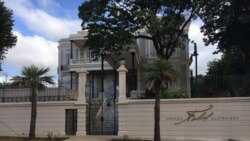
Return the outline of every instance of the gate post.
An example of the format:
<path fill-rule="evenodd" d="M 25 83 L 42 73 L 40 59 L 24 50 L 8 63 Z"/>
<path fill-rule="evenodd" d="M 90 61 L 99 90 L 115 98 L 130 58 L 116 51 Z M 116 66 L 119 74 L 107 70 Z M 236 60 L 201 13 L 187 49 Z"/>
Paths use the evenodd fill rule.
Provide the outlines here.
<path fill-rule="evenodd" d="M 85 91 L 86 83 L 87 76 L 88 72 L 85 68 L 81 68 L 81 69 L 77 71 L 78 75 L 78 102 L 81 102 L 86 103 Z"/>
<path fill-rule="evenodd" d="M 85 92 L 86 82 L 88 71 L 84 68 L 79 69 L 81 70 L 77 70 L 78 76 L 78 99 L 76 103 L 77 106 L 79 107 L 77 111 L 77 130 L 76 135 L 79 136 L 85 136 L 86 134 L 86 122 L 87 124 L 86 117 L 86 112 L 87 106 Z"/>
<path fill-rule="evenodd" d="M 122 102 L 126 101 L 126 74 L 128 71 L 123 64 L 116 70 L 119 72 L 119 93 L 118 102 Z"/>
<path fill-rule="evenodd" d="M 126 118 L 127 114 L 126 112 L 127 106 L 126 91 L 126 74 L 128 70 L 127 70 L 123 64 L 121 64 L 121 65 L 117 70 L 119 73 L 119 91 L 118 104 L 117 102 L 118 108 L 118 136 L 123 137 L 121 136 L 127 135 L 127 122 Z"/>

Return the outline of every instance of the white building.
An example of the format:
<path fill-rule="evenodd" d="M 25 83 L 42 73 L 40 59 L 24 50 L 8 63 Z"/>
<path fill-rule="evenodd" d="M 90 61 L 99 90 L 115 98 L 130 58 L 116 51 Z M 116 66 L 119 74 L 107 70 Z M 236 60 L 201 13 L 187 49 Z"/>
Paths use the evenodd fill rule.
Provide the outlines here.
<path fill-rule="evenodd" d="M 83 87 L 78 84 L 78 71 L 84 69 L 88 72 L 86 81 L 85 94 L 89 105 L 88 110 L 88 125 L 87 129 L 90 134 L 116 134 L 117 128 L 117 118 L 116 97 L 119 95 L 118 92 L 119 87 L 117 70 L 119 66 L 119 62 L 121 59 L 126 62 L 124 67 L 129 70 L 126 75 L 126 97 L 132 99 L 141 98 L 145 98 L 145 92 L 146 86 L 144 77 L 143 77 L 145 69 L 145 64 L 152 63 L 157 57 L 154 47 L 152 42 L 144 39 L 138 39 L 136 44 L 130 46 L 130 50 L 119 56 L 113 56 L 108 58 L 104 58 L 103 65 L 102 64 L 102 57 L 94 61 L 94 52 L 87 47 L 83 47 L 86 40 L 87 31 L 81 31 L 75 34 L 71 34 L 68 38 L 60 39 L 58 48 L 59 52 L 58 66 L 59 84 L 60 84 L 74 90 L 79 91 L 79 87 Z M 179 75 L 177 82 L 171 85 L 170 90 L 185 90 L 190 96 L 189 62 L 188 41 L 185 49 L 177 48 L 170 60 L 173 66 L 177 71 Z M 188 32 L 188 28 L 184 32 Z M 106 112 L 102 112 L 106 110 Z"/>
<path fill-rule="evenodd" d="M 94 89 L 97 93 L 101 91 L 102 68 L 101 70 L 102 63 L 101 62 L 101 57 L 98 61 L 93 60 L 95 56 L 94 55 L 93 51 L 88 48 L 83 46 L 87 39 L 85 37 L 88 31 L 81 31 L 76 34 L 71 34 L 68 38 L 60 39 L 58 49 L 59 50 L 58 67 L 59 82 L 74 90 L 77 90 L 77 83 L 78 81 L 77 70 L 84 68 L 89 72 L 87 80 L 86 92 L 90 92 Z M 125 59 L 126 63 L 125 67 L 128 69 L 127 78 L 127 96 L 130 96 L 130 92 L 133 90 L 143 93 L 146 87 L 143 78 L 144 69 L 143 66 L 148 63 L 151 63 L 157 58 L 155 50 L 152 42 L 144 39 L 138 39 L 137 44 L 133 45 L 129 51 L 119 56 L 112 57 L 113 60 L 105 59 L 104 64 L 104 89 L 114 84 L 114 82 L 116 71 L 119 65 L 119 60 L 123 58 Z M 189 63 L 189 50 L 188 43 L 186 43 L 186 48 L 182 49 L 178 48 L 173 54 L 170 60 L 172 64 L 174 69 L 176 69 L 179 75 L 179 79 L 176 83 L 172 85 L 170 89 L 175 90 L 184 89 L 190 96 Z M 187 28 L 185 32 L 188 32 L 188 28 Z"/>

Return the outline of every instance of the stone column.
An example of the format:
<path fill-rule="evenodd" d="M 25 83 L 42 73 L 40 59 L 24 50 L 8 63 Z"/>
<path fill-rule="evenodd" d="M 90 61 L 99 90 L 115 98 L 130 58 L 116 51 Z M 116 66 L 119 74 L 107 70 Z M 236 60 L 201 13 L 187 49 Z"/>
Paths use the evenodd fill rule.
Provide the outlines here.
<path fill-rule="evenodd" d="M 87 106 L 86 102 L 85 104 L 76 103 L 77 109 L 77 129 L 76 136 L 86 136 L 86 128 L 87 122 L 86 118 L 87 120 L 86 115 Z"/>
<path fill-rule="evenodd" d="M 77 70 L 78 76 L 78 101 L 76 102 L 77 110 L 77 129 L 76 136 L 86 136 L 86 126 L 87 122 L 86 117 L 86 112 L 87 106 L 85 94 L 86 81 L 88 72 L 87 71 L 85 68 L 81 68 L 80 70 Z"/>
<path fill-rule="evenodd" d="M 129 71 L 124 67 L 126 66 L 122 65 L 116 70 L 119 72 L 119 93 L 118 102 L 125 102 L 126 100 L 126 73 Z"/>
<path fill-rule="evenodd" d="M 119 91 L 118 104 L 117 102 L 118 108 L 118 136 L 122 137 L 123 136 L 128 134 L 127 129 L 127 106 L 128 102 L 126 98 L 126 73 L 129 71 L 124 67 L 126 66 L 122 65 L 117 70 L 119 73 Z"/>
<path fill-rule="evenodd" d="M 87 75 L 88 73 L 86 69 L 85 68 L 81 68 L 81 69 L 77 71 L 78 75 L 78 102 L 86 103 L 85 91 L 86 83 Z"/>

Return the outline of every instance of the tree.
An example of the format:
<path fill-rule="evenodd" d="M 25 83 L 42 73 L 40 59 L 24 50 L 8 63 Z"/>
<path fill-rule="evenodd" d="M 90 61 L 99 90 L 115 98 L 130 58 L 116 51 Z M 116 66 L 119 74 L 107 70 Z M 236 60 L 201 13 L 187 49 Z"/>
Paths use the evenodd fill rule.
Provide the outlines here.
<path fill-rule="evenodd" d="M 214 60 L 208 63 L 208 70 L 207 75 L 222 75 L 239 74 L 245 74 L 246 72 L 244 64 L 238 62 L 244 62 L 244 56 L 241 51 L 237 50 L 233 51 L 235 52 L 231 51 L 225 51 L 221 58 L 222 59 Z"/>
<path fill-rule="evenodd" d="M 37 110 L 37 91 L 42 90 L 46 88 L 45 83 L 52 84 L 54 84 L 52 77 L 53 76 L 45 76 L 45 75 L 49 70 L 49 68 L 39 68 L 33 65 L 29 66 L 25 66 L 22 71 L 22 76 L 16 76 L 11 79 L 13 80 L 12 85 L 17 86 L 22 86 L 29 87 L 31 91 L 31 118 L 29 135 L 29 139 L 34 139 L 35 137 L 36 122 Z"/>
<path fill-rule="evenodd" d="M 82 24 L 83 30 L 88 30 L 87 40 L 84 46 L 88 47 L 95 52 L 95 56 L 106 55 L 107 53 L 114 54 L 120 54 L 123 52 L 128 50 L 130 45 L 135 43 L 136 39 L 144 39 L 152 41 L 158 57 L 168 60 L 176 48 L 185 48 L 188 37 L 185 33 L 185 29 L 189 24 L 193 17 L 194 19 L 200 4 L 194 3 L 190 0 L 136 0 L 137 1 L 129 0 L 90 0 L 85 2 L 79 6 L 79 17 L 83 20 Z M 160 136 L 157 132 L 157 140 L 158 141 L 160 140 Z M 156 104 L 160 97 L 156 97 Z M 141 32 L 146 31 L 145 34 Z"/>
<path fill-rule="evenodd" d="M 201 28 L 201 30 L 205 36 L 206 36 L 204 40 L 206 45 L 218 43 L 217 50 L 216 52 L 233 52 L 238 49 L 242 54 L 243 58 L 243 63 L 247 72 L 250 72 L 250 39 L 249 41 L 250 33 L 250 0 L 209 0 L 211 1 L 204 0 L 200 0 L 201 4 L 201 9 L 199 13 L 200 18 L 203 20 L 204 24 Z"/>
<path fill-rule="evenodd" d="M 151 88 L 150 86 L 151 91 L 155 96 L 154 122 L 154 132 L 155 132 L 154 136 L 154 140 L 157 141 L 155 140 L 159 141 L 160 139 L 160 98 L 162 94 L 166 91 L 169 84 L 176 80 L 176 73 L 174 69 L 172 69 L 170 63 L 165 60 L 161 59 L 157 59 L 159 60 L 156 60 L 151 68 L 145 73 L 145 77 L 147 81 L 151 82 L 150 84 Z"/>
<path fill-rule="evenodd" d="M 185 41 L 187 38 L 187 34 L 184 34 L 184 30 L 195 16 L 195 14 L 199 8 L 196 4 L 192 3 L 191 0 L 184 1 L 158 0 L 145 1 L 117 0 L 90 0 L 84 2 L 79 8 L 79 16 L 82 20 L 82 28 L 88 30 L 87 41 L 85 45 L 95 51 L 96 55 L 100 55 L 101 53 L 108 52 L 120 54 L 123 51 L 129 49 L 124 47 L 124 45 L 129 45 L 136 42 L 134 40 L 140 38 L 152 41 L 156 50 L 158 56 L 165 59 L 169 59 L 176 48 L 180 47 L 181 48 L 186 46 Z M 146 34 L 141 34 L 142 30 L 146 30 Z"/>
<path fill-rule="evenodd" d="M 13 36 L 12 29 L 13 24 L 12 15 L 12 11 L 5 7 L 3 2 L 0 0 L 0 33 L 0 60 L 4 59 L 8 49 L 13 47 L 15 44 L 17 40 L 17 38 L 14 34 Z"/>
<path fill-rule="evenodd" d="M 224 91 L 228 92 L 228 96 L 248 96 L 249 94 L 249 74 L 247 74 L 247 70 L 245 68 L 245 64 L 240 63 L 240 62 L 244 62 L 244 57 L 243 53 L 239 50 L 230 51 L 226 50 L 223 55 L 221 59 L 209 62 L 208 67 L 208 71 L 206 77 L 211 79 L 213 82 L 207 85 L 208 87 L 213 88 L 214 88 L 213 91 Z M 219 96 L 225 96 L 225 94 L 219 94 L 221 95 L 216 95 Z"/>

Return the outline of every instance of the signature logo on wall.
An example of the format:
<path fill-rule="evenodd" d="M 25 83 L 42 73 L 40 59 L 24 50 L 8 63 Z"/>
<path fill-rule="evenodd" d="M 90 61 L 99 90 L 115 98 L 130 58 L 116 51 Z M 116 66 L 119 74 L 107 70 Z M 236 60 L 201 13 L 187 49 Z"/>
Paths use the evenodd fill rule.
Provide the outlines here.
<path fill-rule="evenodd" d="M 187 112 L 187 117 L 183 120 L 179 122 L 175 123 L 175 125 L 179 125 L 185 122 L 194 121 L 201 120 L 205 121 L 209 119 L 214 113 L 213 112 L 209 112 L 213 107 L 213 105 L 210 105 L 208 108 L 201 110 L 187 111 L 186 114 Z"/>

